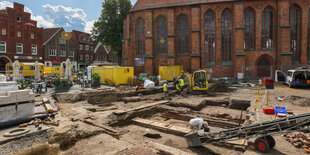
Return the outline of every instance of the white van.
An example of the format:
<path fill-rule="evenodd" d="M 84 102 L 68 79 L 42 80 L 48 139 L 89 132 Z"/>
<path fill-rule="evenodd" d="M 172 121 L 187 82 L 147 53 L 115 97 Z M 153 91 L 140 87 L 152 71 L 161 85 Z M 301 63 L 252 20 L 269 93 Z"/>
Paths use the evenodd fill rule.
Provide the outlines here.
<path fill-rule="evenodd" d="M 297 68 L 292 70 L 288 70 L 286 74 L 278 70 L 276 70 L 275 77 L 275 82 L 284 81 L 284 84 L 287 84 L 291 89 L 291 87 L 304 86 L 310 86 L 310 67 L 299 67 Z"/>

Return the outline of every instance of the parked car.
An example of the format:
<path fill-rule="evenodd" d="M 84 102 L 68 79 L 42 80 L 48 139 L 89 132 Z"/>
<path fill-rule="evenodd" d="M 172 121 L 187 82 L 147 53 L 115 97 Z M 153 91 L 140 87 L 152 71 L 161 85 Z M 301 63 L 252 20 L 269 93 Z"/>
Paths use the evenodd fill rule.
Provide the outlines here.
<path fill-rule="evenodd" d="M 291 89 L 291 87 L 304 86 L 310 86 L 310 67 L 298 67 L 298 68 L 286 71 L 288 72 L 286 73 L 281 72 L 283 71 L 277 70 L 276 69 L 275 78 L 275 82 L 283 81 L 285 85 L 286 83 Z"/>

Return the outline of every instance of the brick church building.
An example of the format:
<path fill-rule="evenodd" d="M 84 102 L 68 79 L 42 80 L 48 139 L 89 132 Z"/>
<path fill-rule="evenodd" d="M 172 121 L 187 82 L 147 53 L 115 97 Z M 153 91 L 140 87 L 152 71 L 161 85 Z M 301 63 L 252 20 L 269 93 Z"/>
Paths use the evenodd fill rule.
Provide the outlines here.
<path fill-rule="evenodd" d="M 272 76 L 272 72 L 276 69 L 282 69 L 286 66 L 305 65 L 310 64 L 310 21 L 310 0 L 186 0 L 138 0 L 128 14 L 124 22 L 124 37 L 122 59 L 122 66 L 135 66 L 135 73 L 139 73 L 158 74 L 158 65 L 183 65 L 185 71 L 192 72 L 199 69 L 212 68 L 214 77 L 219 77 L 223 76 L 236 77 L 238 73 L 245 73 L 245 70 L 251 70 L 253 76 Z"/>

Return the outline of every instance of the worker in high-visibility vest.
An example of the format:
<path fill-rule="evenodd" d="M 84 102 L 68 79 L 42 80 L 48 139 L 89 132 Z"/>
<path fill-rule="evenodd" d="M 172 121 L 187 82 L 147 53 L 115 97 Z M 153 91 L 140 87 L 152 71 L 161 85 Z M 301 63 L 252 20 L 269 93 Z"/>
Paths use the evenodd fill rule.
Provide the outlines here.
<path fill-rule="evenodd" d="M 180 82 L 178 83 L 180 83 L 181 91 L 183 91 L 184 81 L 180 76 L 179 79 Z"/>
<path fill-rule="evenodd" d="M 163 91 L 165 95 L 165 99 L 166 98 L 169 96 L 168 87 L 168 81 L 165 81 L 164 85 L 163 86 Z"/>
<path fill-rule="evenodd" d="M 180 83 L 179 80 L 176 84 L 176 89 L 178 94 L 180 94 L 180 85 L 179 87 Z"/>

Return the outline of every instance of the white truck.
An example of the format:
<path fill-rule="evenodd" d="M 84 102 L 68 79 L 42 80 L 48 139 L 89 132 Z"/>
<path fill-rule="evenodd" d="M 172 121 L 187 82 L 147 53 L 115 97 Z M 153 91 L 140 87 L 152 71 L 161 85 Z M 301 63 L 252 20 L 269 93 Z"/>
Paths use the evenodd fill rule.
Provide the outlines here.
<path fill-rule="evenodd" d="M 275 75 L 275 82 L 278 82 L 283 81 L 285 85 L 286 83 L 291 89 L 291 87 L 306 86 L 310 86 L 310 67 L 298 67 L 298 68 L 290 70 L 289 70 L 285 73 L 279 70 L 276 70 Z"/>

